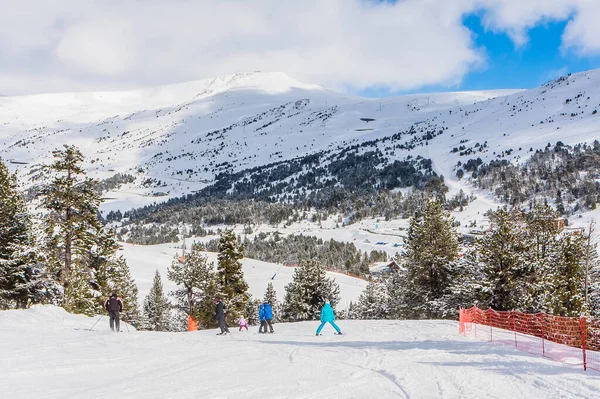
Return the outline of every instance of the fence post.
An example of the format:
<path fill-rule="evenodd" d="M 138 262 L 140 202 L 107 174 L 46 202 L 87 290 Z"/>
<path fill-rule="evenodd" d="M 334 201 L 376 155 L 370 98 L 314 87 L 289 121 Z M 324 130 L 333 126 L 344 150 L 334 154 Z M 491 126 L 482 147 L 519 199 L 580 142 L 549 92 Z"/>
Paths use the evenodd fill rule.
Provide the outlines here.
<path fill-rule="evenodd" d="M 545 352 L 544 327 L 544 313 L 540 313 L 541 321 L 540 326 L 541 324 L 541 330 L 542 348 L 542 356 L 545 357 Z"/>
<path fill-rule="evenodd" d="M 582 345 L 583 367 L 585 372 L 587 369 L 586 348 L 586 339 L 587 331 L 586 320 L 585 316 L 581 316 L 579 324 L 580 326 Z"/>
<path fill-rule="evenodd" d="M 515 347 L 518 347 L 517 343 L 516 326 L 516 316 L 514 308 L 511 312 L 512 317 L 513 321 L 513 328 L 515 344 Z"/>
<path fill-rule="evenodd" d="M 490 342 L 493 342 L 492 325 L 492 316 L 493 310 L 490 308 L 488 308 L 488 323 L 490 327 Z"/>
<path fill-rule="evenodd" d="M 474 330 L 474 336 L 476 340 L 477 338 L 477 320 L 474 320 L 474 323 L 473 321 L 472 326 Z M 480 309 L 476 308 L 476 311 L 474 311 L 475 314 L 479 314 L 478 313 L 477 311 Z M 473 319 L 475 319 L 474 316 Z"/>

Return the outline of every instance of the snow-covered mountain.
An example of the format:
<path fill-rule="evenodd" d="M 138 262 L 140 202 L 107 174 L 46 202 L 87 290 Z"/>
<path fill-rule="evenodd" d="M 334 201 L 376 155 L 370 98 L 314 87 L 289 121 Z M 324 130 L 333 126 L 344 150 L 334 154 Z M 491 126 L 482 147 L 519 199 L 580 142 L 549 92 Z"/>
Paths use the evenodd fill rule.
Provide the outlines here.
<path fill-rule="evenodd" d="M 600 116 L 594 113 L 600 106 L 600 69 L 561 78 L 535 89 L 409 95 L 382 99 L 366 99 L 333 92 L 318 86 L 301 83 L 281 73 L 248 73 L 134 91 L 52 94 L 0 98 L 0 156 L 20 172 L 25 186 L 40 184 L 43 174 L 40 165 L 49 162 L 50 151 L 66 143 L 78 145 L 86 157 L 86 168 L 93 177 L 107 179 L 119 174 L 126 175 L 115 178 L 103 209 L 127 209 L 200 190 L 226 174 L 247 171 L 238 176 L 239 181 L 251 179 L 256 170 L 272 167 L 317 154 L 320 165 L 330 163 L 352 152 L 380 151 L 383 164 L 421 157 L 428 160 L 433 171 L 444 176 L 453 191 L 467 186 L 455 176 L 458 163 L 478 156 L 485 162 L 500 158 L 515 163 L 524 162 L 535 150 L 560 141 L 568 145 L 600 139 Z M 301 161 L 299 167 L 281 178 L 283 185 L 309 172 L 312 166 Z"/>

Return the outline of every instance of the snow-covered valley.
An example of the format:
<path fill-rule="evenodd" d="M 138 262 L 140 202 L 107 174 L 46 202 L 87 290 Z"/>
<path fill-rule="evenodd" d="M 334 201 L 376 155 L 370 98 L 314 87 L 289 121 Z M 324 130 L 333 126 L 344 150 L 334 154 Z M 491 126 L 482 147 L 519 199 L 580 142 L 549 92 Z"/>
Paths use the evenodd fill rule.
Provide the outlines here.
<path fill-rule="evenodd" d="M 580 367 L 566 366 L 500 345 L 474 341 L 458 335 L 458 323 L 449 321 L 339 321 L 344 335 L 336 337 L 327 326 L 321 337 L 313 336 L 318 322 L 275 324 L 276 334 L 258 335 L 254 326 L 249 332 L 236 330 L 229 336 L 216 336 L 214 330 L 182 333 L 136 332 L 131 328 L 119 334 L 109 332 L 106 317 L 91 331 L 87 330 L 99 319 L 69 314 L 57 307 L 36 306 L 28 310 L 13 310 L 0 312 L 0 393 L 4 398 L 171 398 L 190 397 L 223 398 L 311 398 L 320 397 L 343 398 L 594 398 L 600 395 L 600 374 L 591 371 L 583 372 Z"/>

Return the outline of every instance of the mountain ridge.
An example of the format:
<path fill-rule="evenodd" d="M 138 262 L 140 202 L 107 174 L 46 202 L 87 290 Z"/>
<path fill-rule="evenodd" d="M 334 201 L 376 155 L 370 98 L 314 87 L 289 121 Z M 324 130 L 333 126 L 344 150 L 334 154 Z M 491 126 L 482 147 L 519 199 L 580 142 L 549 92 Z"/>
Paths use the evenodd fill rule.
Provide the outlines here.
<path fill-rule="evenodd" d="M 199 191 L 225 176 L 307 157 L 319 157 L 319 166 L 327 167 L 349 155 L 362 156 L 369 150 L 378 153 L 379 168 L 420 158 L 430 160 L 432 173 L 444 176 L 452 191 L 468 187 L 455 176 L 458 164 L 476 156 L 486 162 L 502 158 L 518 165 L 530 157 L 527 150 L 560 139 L 569 145 L 600 138 L 600 122 L 591 114 L 600 104 L 600 71 L 594 70 L 561 78 L 535 89 L 416 94 L 380 99 L 360 98 L 333 92 L 316 85 L 304 84 L 281 73 L 260 72 L 228 75 L 211 79 L 130 91 L 35 95 L 0 98 L 0 157 L 13 162 L 27 188 L 43 181 L 41 165 L 49 161 L 51 149 L 67 143 L 78 145 L 86 156 L 90 175 L 105 181 L 118 173 L 131 176 L 126 183 L 108 193 L 104 209 L 127 209 Z M 311 171 L 304 167 L 285 178 L 298 180 Z M 241 179 L 252 179 L 250 172 Z"/>

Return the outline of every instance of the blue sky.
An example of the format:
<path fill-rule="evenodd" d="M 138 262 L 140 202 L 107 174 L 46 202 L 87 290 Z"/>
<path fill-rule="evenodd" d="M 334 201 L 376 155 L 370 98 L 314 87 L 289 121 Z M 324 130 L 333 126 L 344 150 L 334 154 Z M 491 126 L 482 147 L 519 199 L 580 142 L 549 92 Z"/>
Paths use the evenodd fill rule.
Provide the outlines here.
<path fill-rule="evenodd" d="M 424 86 L 415 90 L 401 91 L 393 91 L 371 88 L 360 91 L 358 94 L 369 97 L 382 97 L 400 94 L 431 92 L 460 91 L 494 89 L 533 88 L 565 74 L 579 72 L 591 69 L 600 68 L 600 56 L 590 55 L 581 56 L 571 49 L 565 50 L 561 48 L 562 36 L 568 21 L 554 22 L 546 22 L 531 28 L 528 32 L 528 42 L 519 48 L 505 32 L 495 33 L 484 28 L 481 15 L 472 14 L 464 17 L 464 25 L 473 32 L 473 36 L 476 47 L 483 49 L 485 56 L 485 64 L 481 67 L 466 74 L 459 85 L 450 87 L 443 85 Z"/>

